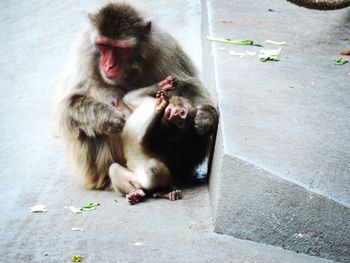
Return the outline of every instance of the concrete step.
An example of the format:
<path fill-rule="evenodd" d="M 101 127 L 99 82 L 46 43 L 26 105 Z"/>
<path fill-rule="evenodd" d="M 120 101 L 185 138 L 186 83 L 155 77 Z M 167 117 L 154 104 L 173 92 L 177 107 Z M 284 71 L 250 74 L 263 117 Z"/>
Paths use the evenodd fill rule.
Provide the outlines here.
<path fill-rule="evenodd" d="M 350 63 L 342 66 L 333 65 L 333 59 L 344 49 L 348 49 L 350 32 L 349 9 L 329 12 L 312 11 L 295 6 L 285 1 L 220 1 L 208 0 L 203 2 L 202 40 L 203 44 L 203 74 L 205 82 L 218 102 L 220 120 L 211 171 L 210 190 L 215 222 L 215 231 L 240 238 L 273 245 L 308 254 L 345 262 L 350 260 L 350 118 Z M 230 55 L 228 51 L 241 52 L 259 52 L 261 47 L 231 45 L 207 41 L 206 35 L 237 39 L 251 39 L 269 49 L 277 49 L 276 45 L 264 43 L 265 40 L 286 41 L 287 45 L 283 46 L 279 62 L 260 62 L 257 55 L 241 57 Z"/>

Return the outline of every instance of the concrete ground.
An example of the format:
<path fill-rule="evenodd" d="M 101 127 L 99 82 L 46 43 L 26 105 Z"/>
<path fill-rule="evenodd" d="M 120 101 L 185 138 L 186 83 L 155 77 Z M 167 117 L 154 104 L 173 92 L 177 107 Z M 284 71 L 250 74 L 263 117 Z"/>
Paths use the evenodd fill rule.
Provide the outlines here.
<path fill-rule="evenodd" d="M 207 187 L 205 185 L 185 190 L 183 200 L 175 202 L 163 200 L 150 200 L 135 206 L 128 205 L 124 199 L 116 196 L 113 192 L 85 190 L 75 181 L 65 160 L 62 142 L 53 136 L 50 115 L 51 101 L 59 75 L 67 61 L 69 56 L 69 46 L 82 26 L 87 22 L 86 13 L 101 5 L 101 1 L 15 1 L 2 2 L 0 12 L 1 43 L 0 52 L 2 59 L 0 66 L 1 100 L 0 122 L 2 130 L 0 140 L 0 172 L 0 262 L 68 262 L 72 255 L 81 255 L 85 257 L 83 262 L 240 262 L 268 263 L 281 262 L 331 262 L 325 260 L 298 254 L 274 247 L 238 240 L 231 237 L 213 233 L 212 219 Z M 195 61 L 197 65 L 201 65 L 200 34 L 200 1 L 173 1 L 159 0 L 144 2 L 161 24 L 177 37 Z M 97 202 L 101 204 L 96 210 L 74 215 L 63 207 L 73 205 L 77 207 L 89 202 Z M 40 214 L 29 213 L 29 206 L 43 204 L 47 206 L 48 212 Z M 84 232 L 71 231 L 71 227 L 82 227 Z"/>

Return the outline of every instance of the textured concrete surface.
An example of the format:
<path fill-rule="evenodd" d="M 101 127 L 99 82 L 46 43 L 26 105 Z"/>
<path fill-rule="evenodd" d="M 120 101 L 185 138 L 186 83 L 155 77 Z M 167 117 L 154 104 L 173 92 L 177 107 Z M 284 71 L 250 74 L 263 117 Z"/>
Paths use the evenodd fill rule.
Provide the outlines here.
<path fill-rule="evenodd" d="M 350 28 L 350 9 L 330 12 L 312 11 L 294 6 L 284 1 L 202 1 L 208 5 L 208 18 L 203 23 L 203 54 L 211 54 L 204 59 L 203 77 L 218 101 L 221 116 L 210 184 L 210 189 L 215 216 L 215 231 L 231 234 L 237 237 L 284 247 L 297 251 L 348 262 L 350 255 L 350 211 L 350 113 L 350 63 L 343 66 L 334 66 L 332 60 L 343 50 L 349 48 Z M 282 47 L 280 62 L 260 62 L 257 56 L 240 58 L 230 55 L 229 51 L 243 52 L 247 50 L 257 52 L 261 48 L 212 43 L 204 38 L 207 34 L 217 37 L 251 39 L 269 49 L 275 49 L 279 46 L 264 43 L 265 40 L 286 41 L 287 45 Z"/>
<path fill-rule="evenodd" d="M 2 2 L 0 11 L 1 43 L 0 52 L 2 59 L 0 66 L 1 109 L 0 120 L 2 131 L 0 138 L 0 199 L 0 262 L 70 262 L 69 258 L 73 255 L 85 255 L 84 262 L 238 262 L 270 263 L 287 262 L 295 263 L 330 262 L 325 260 L 298 254 L 281 249 L 240 240 L 227 236 L 214 233 L 207 186 L 201 186 L 186 190 L 182 201 L 151 200 L 136 206 L 129 206 L 123 198 L 116 197 L 113 192 L 89 191 L 80 187 L 74 179 L 65 161 L 62 142 L 52 136 L 50 113 L 51 100 L 58 77 L 69 57 L 69 45 L 86 22 L 86 13 L 101 5 L 101 1 L 83 1 L 42 1 Z M 144 1 L 146 6 L 153 10 L 155 17 L 178 38 L 194 59 L 197 65 L 201 63 L 200 40 L 200 1 L 171 1 L 160 0 L 158 1 Z M 101 204 L 97 210 L 74 215 L 62 207 L 70 205 L 80 206 L 88 202 L 97 202 Z M 29 207 L 38 204 L 45 204 L 49 212 L 41 214 L 33 214 L 29 212 Z M 73 232 L 71 227 L 82 227 L 85 232 Z"/>

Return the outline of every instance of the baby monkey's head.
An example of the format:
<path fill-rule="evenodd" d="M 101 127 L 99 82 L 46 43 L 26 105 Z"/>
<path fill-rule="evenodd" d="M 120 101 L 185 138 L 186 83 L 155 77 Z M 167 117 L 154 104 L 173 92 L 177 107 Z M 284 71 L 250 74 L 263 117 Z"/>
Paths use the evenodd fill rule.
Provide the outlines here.
<path fill-rule="evenodd" d="M 169 103 L 167 106 L 164 111 L 163 119 L 163 123 L 168 126 L 178 128 L 176 129 L 183 130 L 187 130 L 194 126 L 194 118 L 196 113 L 196 109 L 191 105 L 190 101 L 182 97 L 176 96 L 169 98 Z"/>

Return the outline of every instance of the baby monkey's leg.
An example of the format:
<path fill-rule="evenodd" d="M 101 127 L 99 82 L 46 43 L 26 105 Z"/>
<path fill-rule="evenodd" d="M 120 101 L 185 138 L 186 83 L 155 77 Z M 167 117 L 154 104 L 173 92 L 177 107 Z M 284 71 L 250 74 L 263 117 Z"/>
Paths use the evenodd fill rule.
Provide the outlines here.
<path fill-rule="evenodd" d="M 137 181 L 137 177 L 133 172 L 122 166 L 117 163 L 113 163 L 109 169 L 109 174 L 111 182 L 113 189 L 125 196 L 130 204 L 134 204 L 139 202 L 143 200 L 146 196 L 145 192 L 141 188 L 141 184 Z"/>

